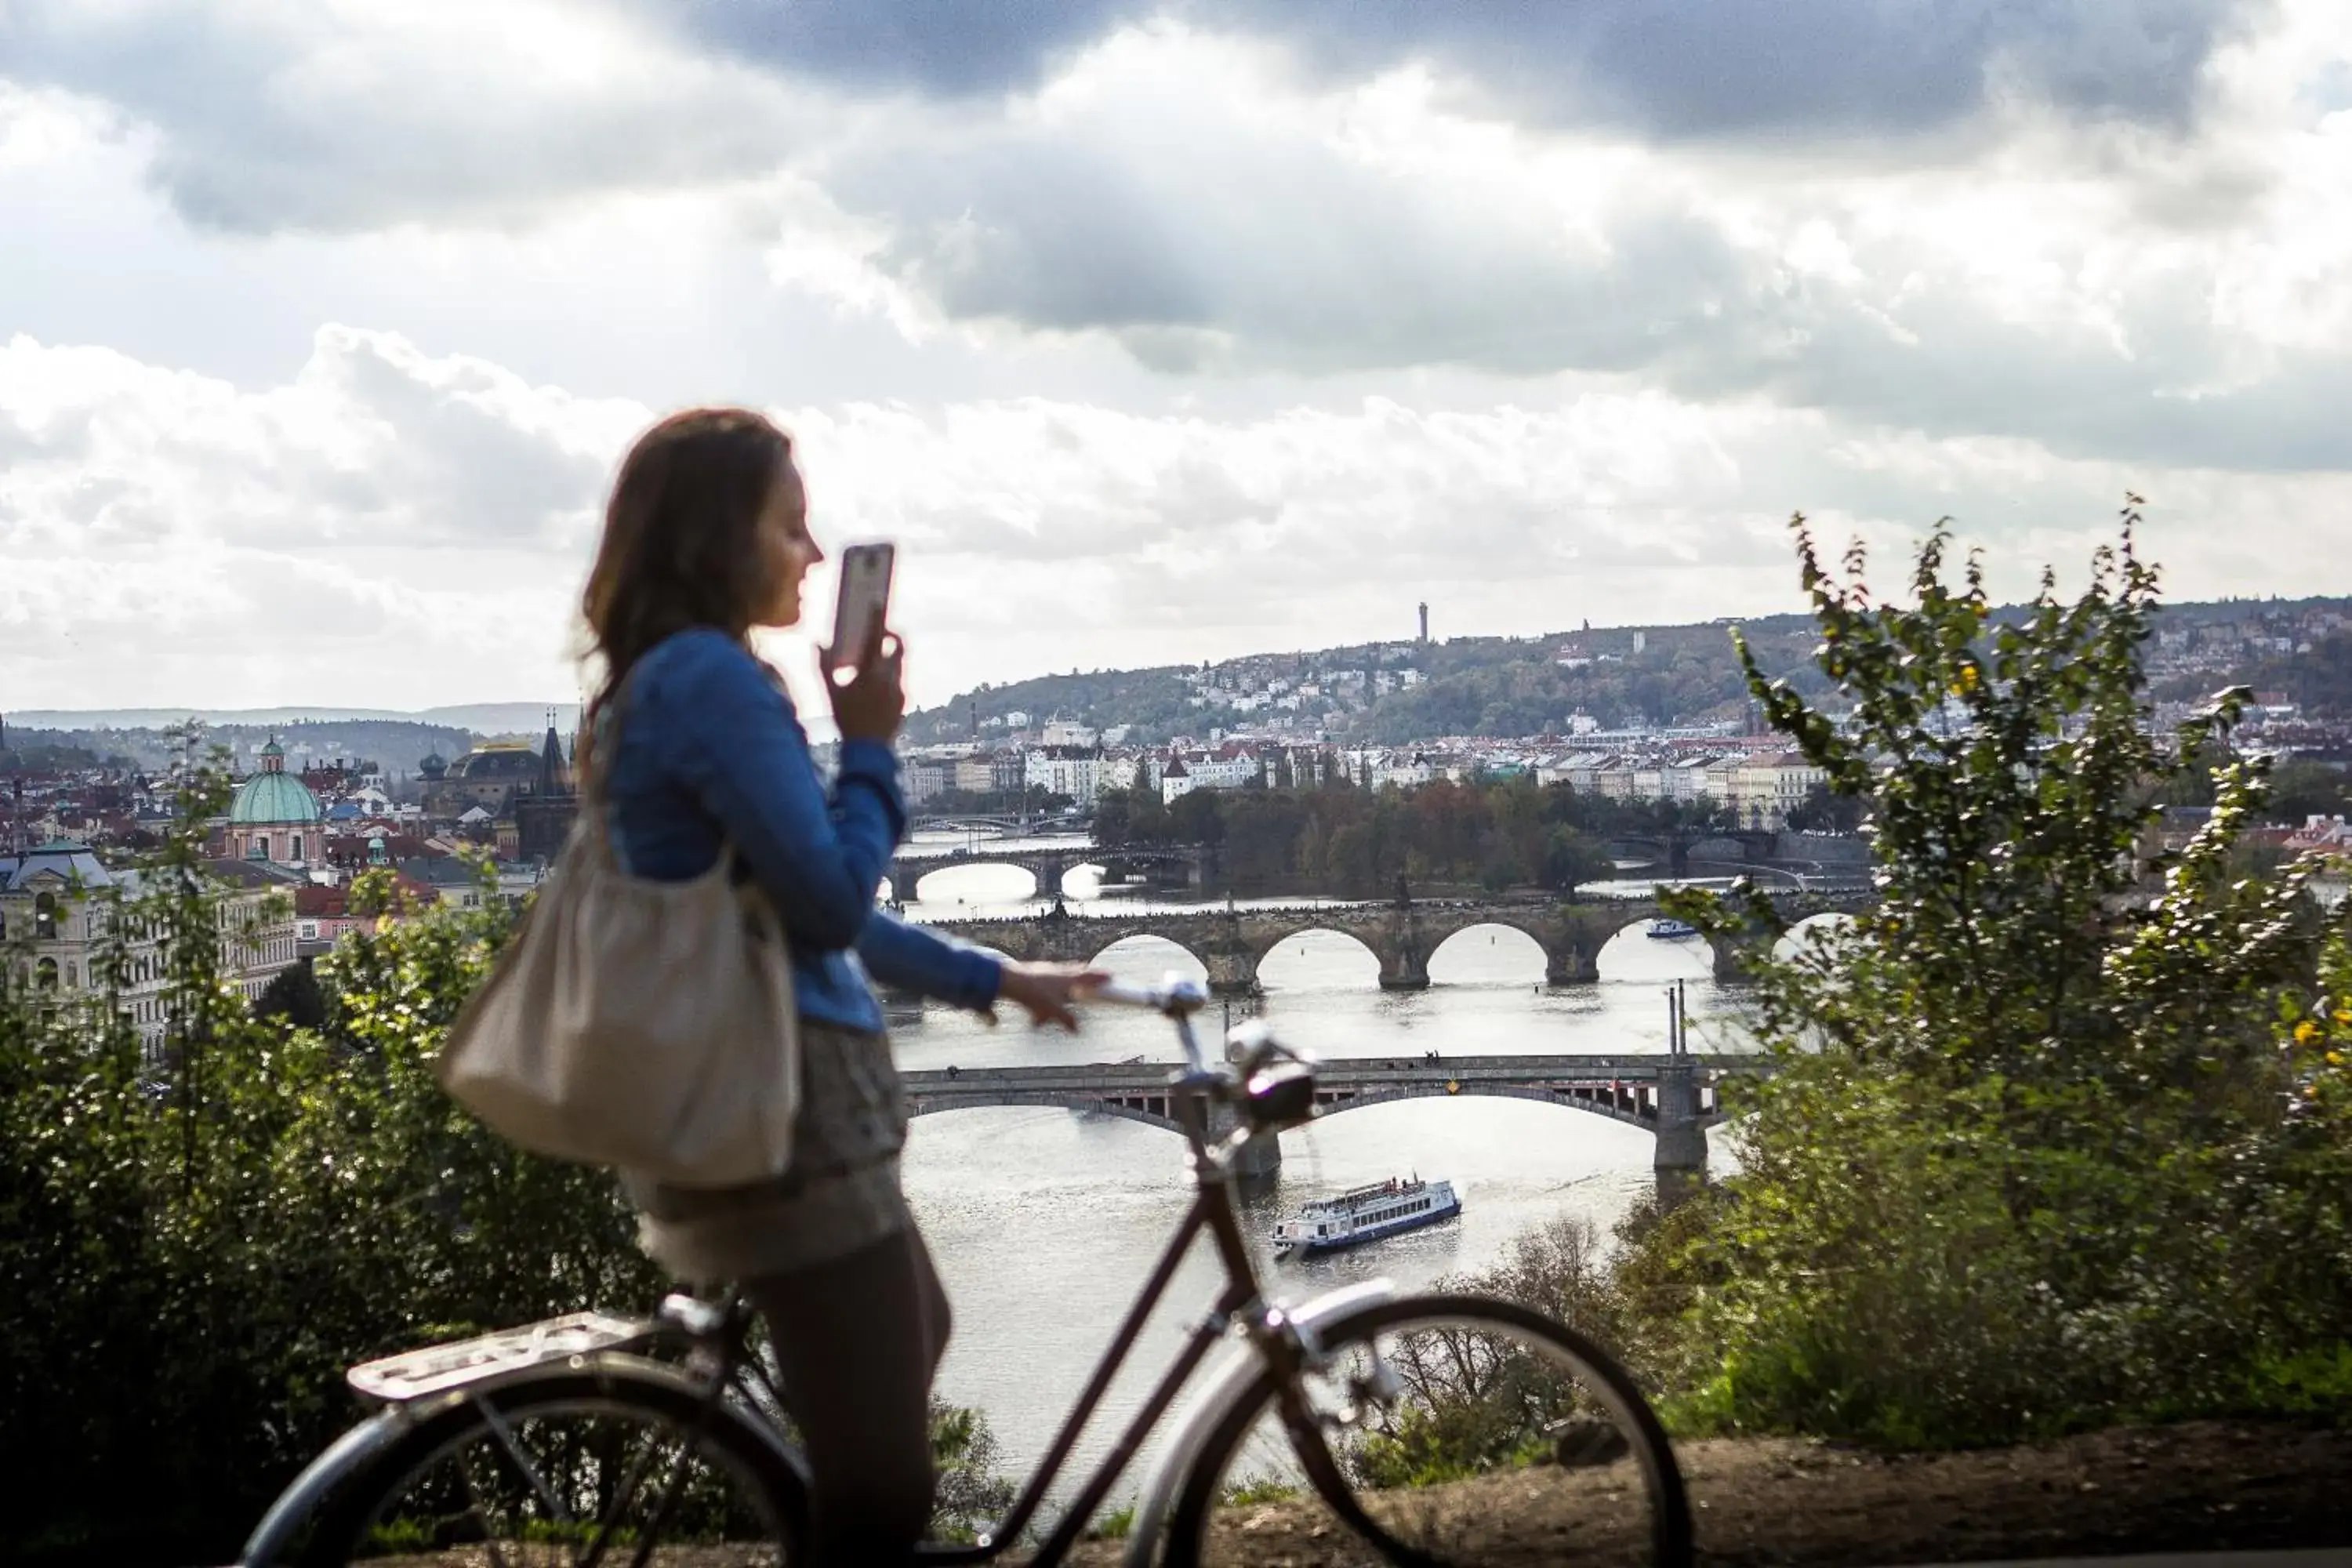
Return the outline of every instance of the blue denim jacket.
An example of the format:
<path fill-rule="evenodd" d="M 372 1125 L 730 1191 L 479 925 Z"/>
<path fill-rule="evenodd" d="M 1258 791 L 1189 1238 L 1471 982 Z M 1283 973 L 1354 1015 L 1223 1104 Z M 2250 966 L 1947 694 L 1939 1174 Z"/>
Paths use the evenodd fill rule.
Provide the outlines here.
<path fill-rule="evenodd" d="M 829 800 L 790 700 L 750 651 L 713 627 L 676 633 L 646 652 L 631 672 L 600 746 L 599 770 L 610 837 L 620 866 L 635 876 L 684 881 L 709 868 L 724 842 L 731 842 L 780 914 L 792 940 L 798 1005 L 803 1018 L 878 1032 L 885 1019 L 866 976 L 972 1009 L 993 1003 L 1002 970 L 995 958 L 898 920 L 875 907 L 877 893 L 906 821 L 894 753 L 885 742 L 845 741 Z"/>

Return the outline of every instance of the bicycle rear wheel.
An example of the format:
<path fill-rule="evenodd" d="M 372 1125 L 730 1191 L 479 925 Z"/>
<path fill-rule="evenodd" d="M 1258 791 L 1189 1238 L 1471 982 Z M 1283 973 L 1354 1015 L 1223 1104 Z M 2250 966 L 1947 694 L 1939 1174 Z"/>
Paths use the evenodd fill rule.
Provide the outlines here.
<path fill-rule="evenodd" d="M 1208 1437 L 1171 1510 L 1165 1561 L 1222 1568 L 1274 1561 L 1301 1565 L 1402 1564 L 1496 1568 L 1576 1563 L 1683 1568 L 1692 1560 L 1691 1524 L 1681 1478 L 1662 1427 L 1628 1375 L 1586 1339 L 1542 1315 L 1504 1301 L 1461 1296 L 1426 1296 L 1378 1304 L 1327 1324 L 1318 1335 L 1327 1355 L 1295 1381 L 1265 1373 Z"/>
<path fill-rule="evenodd" d="M 425 1417 L 336 1493 L 314 1527 L 301 1560 L 309 1568 L 357 1563 L 383 1568 L 582 1568 L 588 1564 L 642 1564 L 670 1568 L 780 1568 L 794 1560 L 804 1513 L 802 1484 L 792 1467 L 742 1414 L 653 1370 L 610 1363 L 569 1368 L 480 1390 Z"/>

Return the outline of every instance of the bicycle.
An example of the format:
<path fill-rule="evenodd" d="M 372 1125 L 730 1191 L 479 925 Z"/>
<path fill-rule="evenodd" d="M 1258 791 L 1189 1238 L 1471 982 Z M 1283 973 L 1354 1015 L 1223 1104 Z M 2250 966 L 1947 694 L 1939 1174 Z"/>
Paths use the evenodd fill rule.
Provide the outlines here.
<path fill-rule="evenodd" d="M 994 1529 L 968 1542 L 927 1542 L 927 1563 L 990 1563 L 1026 1542 L 1034 1564 L 1063 1563 L 1192 1376 L 1220 1344 L 1231 1349 L 1169 1434 L 1136 1502 L 1122 1556 L 1130 1568 L 1260 1562 L 1277 1542 L 1287 1561 L 1408 1564 L 1610 1562 L 1686 1568 L 1693 1535 L 1682 1479 L 1662 1426 L 1626 1373 L 1578 1332 L 1517 1304 L 1465 1295 L 1400 1296 L 1385 1279 L 1348 1286 L 1294 1307 L 1267 1300 L 1234 1200 L 1232 1164 L 1244 1142 L 1310 1121 L 1318 1103 L 1313 1064 L 1255 1022 L 1231 1031 L 1222 1063 L 1205 1060 L 1191 1022 L 1209 998 L 1198 984 L 1172 978 L 1158 986 L 1106 985 L 1094 999 L 1154 1009 L 1174 1025 L 1185 1060 L 1170 1077 L 1168 1105 L 1188 1140 L 1193 1200 L 1042 1460 Z M 382 1568 L 533 1563 L 726 1565 L 800 1562 L 809 1511 L 805 1474 L 783 1433 L 782 1405 L 740 1300 L 674 1294 L 645 1321 L 583 1312 L 353 1367 L 349 1381 L 383 1408 L 329 1448 L 283 1493 L 246 1545 L 244 1568 L 379 1562 Z M 1112 1447 L 1051 1527 L 1034 1533 L 1049 1492 L 1183 1258 L 1205 1231 L 1224 1268 L 1225 1285 Z"/>

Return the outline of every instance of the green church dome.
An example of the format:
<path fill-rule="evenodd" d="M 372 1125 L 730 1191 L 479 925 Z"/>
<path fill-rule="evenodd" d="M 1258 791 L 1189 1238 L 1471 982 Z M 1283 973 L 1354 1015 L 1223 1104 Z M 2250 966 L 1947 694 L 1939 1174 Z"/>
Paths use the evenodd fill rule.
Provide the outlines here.
<path fill-rule="evenodd" d="M 320 808 L 311 791 L 296 776 L 274 770 L 256 773 L 246 780 L 237 790 L 229 814 L 230 826 L 250 826 L 289 824 L 308 825 L 320 821 Z"/>

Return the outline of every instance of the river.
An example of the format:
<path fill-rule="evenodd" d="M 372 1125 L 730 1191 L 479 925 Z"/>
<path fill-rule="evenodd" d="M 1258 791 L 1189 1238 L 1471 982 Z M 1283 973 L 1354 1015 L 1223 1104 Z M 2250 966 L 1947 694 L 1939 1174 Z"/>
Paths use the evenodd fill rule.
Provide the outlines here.
<path fill-rule="evenodd" d="M 1010 1468 L 1024 1472 L 1043 1452 L 1181 1214 L 1189 1194 L 1179 1140 L 1166 1131 L 1119 1120 L 1053 1109 L 1003 1108 L 931 1115 L 914 1123 L 906 1157 L 907 1185 L 955 1306 L 955 1332 L 940 1380 L 945 1396 L 986 1411 Z M 1370 952 L 1339 933 L 1313 932 L 1285 943 L 1262 966 L 1263 1015 L 1286 1041 L 1328 1057 L 1665 1050 L 1667 985 L 1685 981 L 1694 1049 L 1739 1048 L 1738 994 L 1714 983 L 1706 945 L 1622 933 L 1600 955 L 1597 984 L 1545 991 L 1540 948 L 1516 931 L 1479 927 L 1452 939 L 1431 958 L 1428 991 L 1381 993 Z M 1260 1234 L 1283 1208 L 1358 1184 L 1412 1173 L 1454 1180 L 1465 1198 L 1460 1220 L 1319 1260 L 1267 1264 L 1278 1293 L 1302 1297 L 1351 1280 L 1387 1276 L 1407 1289 L 1496 1262 L 1517 1236 L 1560 1216 L 1581 1216 L 1606 1231 L 1653 1183 L 1648 1132 L 1572 1109 L 1504 1100 L 1422 1100 L 1355 1110 L 1284 1135 L 1282 1172 L 1268 1192 L 1251 1197 L 1246 1223 Z M 1040 1034 L 1011 1019 L 996 1029 L 968 1015 L 928 1005 L 920 1021 L 895 1031 L 898 1059 L 907 1068 L 1172 1058 L 1175 1044 L 1163 1020 L 1108 1010 L 1089 1014 L 1082 1037 Z M 1217 1273 L 1204 1246 L 1186 1265 L 1079 1453 L 1101 1453 L 1214 1292 Z M 908 913 L 918 919 L 1010 912 L 1021 907 L 1031 879 L 1012 868 L 967 865 L 931 874 Z M 1104 966 L 1138 980 L 1202 970 L 1180 947 L 1139 937 L 1108 950 Z M 1099 894 L 1082 870 L 1066 882 L 1076 913 Z"/>

